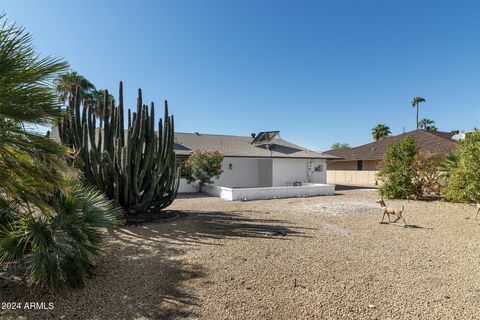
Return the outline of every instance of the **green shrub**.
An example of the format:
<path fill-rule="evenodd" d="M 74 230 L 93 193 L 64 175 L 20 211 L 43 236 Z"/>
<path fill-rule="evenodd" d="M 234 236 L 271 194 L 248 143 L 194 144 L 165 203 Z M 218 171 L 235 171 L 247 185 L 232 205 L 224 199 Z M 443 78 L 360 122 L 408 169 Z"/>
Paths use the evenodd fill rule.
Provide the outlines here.
<path fill-rule="evenodd" d="M 17 213 L 9 207 L 4 205 L 0 209 L 4 213 L 2 224 L 0 228 L 0 265 L 8 267 L 14 264 L 26 267 L 28 283 L 33 286 L 47 287 L 52 294 L 58 292 L 59 286 L 63 281 L 73 286 L 81 286 L 95 264 L 94 257 L 100 253 L 100 245 L 103 239 L 103 228 L 111 228 L 118 222 L 117 218 L 121 212 L 108 200 L 92 187 L 87 187 L 77 180 L 70 179 L 67 183 L 68 191 L 61 192 L 57 190 L 54 195 L 46 197 L 45 201 L 51 208 L 45 212 L 32 207 L 21 213 Z"/>
<path fill-rule="evenodd" d="M 417 153 L 418 148 L 414 138 L 407 136 L 402 140 L 390 145 L 384 156 L 384 160 L 379 171 L 378 176 L 382 184 L 380 188 L 380 195 L 390 198 L 398 198 L 403 199 L 416 197 L 418 193 L 418 187 L 413 183 L 416 175 L 415 171 L 412 166 L 413 161 Z"/>
<path fill-rule="evenodd" d="M 212 178 L 218 178 L 222 172 L 222 168 L 221 164 L 223 160 L 223 154 L 217 151 L 194 151 L 184 163 L 185 169 L 184 171 L 187 175 L 187 180 L 189 183 L 196 182 L 198 187 L 198 191 L 201 192 L 205 184 L 209 184 L 213 183 Z"/>
<path fill-rule="evenodd" d="M 451 160 L 447 167 L 448 171 L 447 175 L 445 193 L 445 198 L 447 201 L 464 202 L 480 202 L 480 132 L 476 131 L 466 135 L 465 139 L 459 142 L 459 146 L 456 155 L 455 161 Z"/>

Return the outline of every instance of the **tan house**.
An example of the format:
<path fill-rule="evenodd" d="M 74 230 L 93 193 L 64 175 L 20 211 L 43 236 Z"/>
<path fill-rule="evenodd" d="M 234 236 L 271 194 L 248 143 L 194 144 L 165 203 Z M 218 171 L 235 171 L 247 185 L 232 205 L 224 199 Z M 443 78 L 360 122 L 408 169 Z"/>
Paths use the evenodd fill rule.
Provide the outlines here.
<path fill-rule="evenodd" d="M 415 139 L 422 151 L 443 155 L 447 155 L 455 149 L 456 145 L 456 141 L 452 139 L 454 133 L 434 131 L 430 131 L 419 129 L 395 136 L 388 137 L 384 139 L 356 147 L 343 149 L 338 149 L 326 151 L 327 154 L 343 158 L 340 160 L 332 160 L 327 162 L 327 183 L 336 184 L 373 185 L 378 185 L 378 181 L 376 177 L 378 166 L 383 158 L 384 154 L 391 143 L 401 140 L 407 135 Z"/>

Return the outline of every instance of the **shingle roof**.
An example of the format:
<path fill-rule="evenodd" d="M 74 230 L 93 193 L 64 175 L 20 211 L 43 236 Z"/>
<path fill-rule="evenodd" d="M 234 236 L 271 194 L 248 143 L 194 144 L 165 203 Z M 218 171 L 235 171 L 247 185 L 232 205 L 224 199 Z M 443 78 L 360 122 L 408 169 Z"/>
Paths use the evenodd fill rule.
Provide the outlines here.
<path fill-rule="evenodd" d="M 277 138 L 271 141 L 267 148 L 266 143 L 256 144 L 252 144 L 253 138 L 250 136 L 243 136 L 221 135 L 194 133 L 187 133 L 175 132 L 174 141 L 174 150 L 177 156 L 187 156 L 191 153 L 197 150 L 206 151 L 218 151 L 224 154 L 224 156 L 239 157 L 295 158 L 312 159 L 337 159 L 337 157 L 323 153 L 313 151 L 281 139 Z M 53 127 L 50 136 L 54 139 L 59 140 L 58 127 Z"/>
<path fill-rule="evenodd" d="M 218 151 L 224 154 L 224 156 L 237 157 L 248 157 L 287 158 L 329 159 L 336 159 L 336 157 L 323 153 L 315 152 L 284 140 L 278 138 L 271 141 L 268 147 L 265 143 L 257 144 L 252 144 L 253 138 L 249 136 L 218 135 L 197 133 L 183 133 L 175 132 L 175 144 L 174 148 L 177 155 L 182 155 L 186 156 L 195 150 L 208 151 Z"/>
<path fill-rule="evenodd" d="M 436 132 L 419 129 L 395 136 L 385 138 L 381 140 L 356 147 L 344 149 L 338 149 L 326 151 L 326 153 L 342 158 L 342 160 L 378 160 L 382 159 L 384 154 L 391 143 L 402 140 L 407 134 L 416 140 L 421 150 L 442 155 L 447 155 L 456 148 L 456 142 L 450 138 L 452 138 L 453 134 L 448 132 Z"/>

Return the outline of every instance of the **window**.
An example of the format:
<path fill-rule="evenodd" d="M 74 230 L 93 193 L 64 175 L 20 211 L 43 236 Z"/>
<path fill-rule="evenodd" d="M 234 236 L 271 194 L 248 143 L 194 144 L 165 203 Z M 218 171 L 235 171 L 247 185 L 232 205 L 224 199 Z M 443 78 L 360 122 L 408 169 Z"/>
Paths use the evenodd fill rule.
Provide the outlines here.
<path fill-rule="evenodd" d="M 314 168 L 314 172 L 322 172 L 323 170 L 323 165 L 319 165 Z"/>
<path fill-rule="evenodd" d="M 363 162 L 362 160 L 358 160 L 357 163 L 357 169 L 358 171 L 362 171 L 363 169 Z"/>

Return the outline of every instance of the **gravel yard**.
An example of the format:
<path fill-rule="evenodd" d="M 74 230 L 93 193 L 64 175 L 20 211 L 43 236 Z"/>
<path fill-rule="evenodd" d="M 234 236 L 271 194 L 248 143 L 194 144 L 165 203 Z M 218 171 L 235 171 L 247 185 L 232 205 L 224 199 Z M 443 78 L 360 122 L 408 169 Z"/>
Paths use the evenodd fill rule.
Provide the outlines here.
<path fill-rule="evenodd" d="M 381 218 L 376 192 L 368 189 L 338 191 L 335 196 L 242 202 L 228 202 L 218 198 L 197 196 L 179 197 L 170 209 L 188 212 L 188 217 L 169 222 L 123 227 L 109 233 L 105 246 L 105 253 L 99 260 L 96 277 L 90 280 L 84 289 L 65 289 L 57 299 L 25 290 L 19 281 L 0 279 L 0 302 L 31 302 L 54 302 L 55 310 L 0 310 L 0 319 L 305 319 L 480 319 L 480 220 L 471 220 L 476 211 L 472 206 L 439 202 L 387 201 L 387 205 L 405 205 L 404 216 L 409 226 L 377 223 Z"/>

